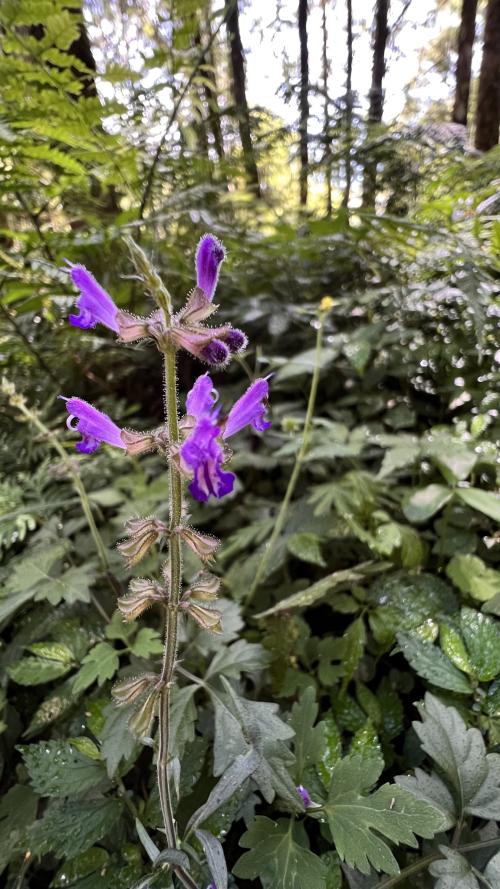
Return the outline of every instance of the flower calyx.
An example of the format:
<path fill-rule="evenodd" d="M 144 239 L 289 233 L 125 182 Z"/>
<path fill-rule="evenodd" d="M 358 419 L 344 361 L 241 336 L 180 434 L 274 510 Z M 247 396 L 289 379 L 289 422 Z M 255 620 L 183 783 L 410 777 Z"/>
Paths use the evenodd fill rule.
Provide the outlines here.
<path fill-rule="evenodd" d="M 124 558 L 126 566 L 130 567 L 138 563 L 155 543 L 168 535 L 169 530 L 166 524 L 154 517 L 149 517 L 145 518 L 134 518 L 126 522 L 125 526 L 127 537 L 116 546 Z"/>
<path fill-rule="evenodd" d="M 169 439 L 167 429 L 163 426 L 148 432 L 139 432 L 127 429 L 122 429 L 121 434 L 122 441 L 126 448 L 127 452 L 130 456 L 135 456 L 157 450 L 163 453 L 167 453 L 169 448 Z"/>
<path fill-rule="evenodd" d="M 118 598 L 117 603 L 119 609 L 126 620 L 134 620 L 155 603 L 161 603 L 166 604 L 169 600 L 169 591 L 156 581 L 145 578 L 136 578 L 130 581 L 129 588 L 130 591 L 128 595 Z"/>
<path fill-rule="evenodd" d="M 140 697 L 147 691 L 157 682 L 158 676 L 152 673 L 146 673 L 139 676 L 129 678 L 114 684 L 111 691 L 113 699 L 117 705 L 128 705 Z"/>
<path fill-rule="evenodd" d="M 188 545 L 193 552 L 200 558 L 202 562 L 207 563 L 213 559 L 216 551 L 220 545 L 220 541 L 211 535 L 205 534 L 189 526 L 180 526 L 174 529 L 171 533 L 178 533 L 182 541 Z"/>

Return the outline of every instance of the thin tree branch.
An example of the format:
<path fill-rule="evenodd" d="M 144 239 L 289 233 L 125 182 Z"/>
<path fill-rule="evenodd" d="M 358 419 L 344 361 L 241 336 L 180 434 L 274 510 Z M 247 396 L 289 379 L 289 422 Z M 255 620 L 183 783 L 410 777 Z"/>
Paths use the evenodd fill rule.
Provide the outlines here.
<path fill-rule="evenodd" d="M 169 117 L 163 133 L 159 142 L 146 178 L 146 183 L 140 205 L 139 210 L 139 220 L 143 219 L 145 210 L 149 200 L 157 167 L 167 138 L 171 127 L 176 118 L 182 103 L 193 81 L 201 66 L 204 64 L 206 57 L 213 45 L 232 5 L 236 0 L 232 0 L 227 6 L 219 24 L 212 34 L 207 44 L 201 51 L 183 88 L 180 93 Z"/>

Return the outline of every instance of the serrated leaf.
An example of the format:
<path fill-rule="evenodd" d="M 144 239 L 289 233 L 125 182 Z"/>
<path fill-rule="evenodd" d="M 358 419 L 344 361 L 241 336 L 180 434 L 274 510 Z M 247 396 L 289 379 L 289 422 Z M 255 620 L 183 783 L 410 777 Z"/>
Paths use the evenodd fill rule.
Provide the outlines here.
<path fill-rule="evenodd" d="M 418 845 L 415 835 L 430 838 L 442 828 L 442 815 L 431 805 L 416 798 L 410 793 L 397 785 L 385 784 L 371 794 L 367 793 L 379 777 L 384 762 L 377 757 L 367 757 L 354 756 L 342 759 L 334 768 L 328 799 L 321 811 L 321 817 L 326 816 L 335 847 L 342 860 L 366 874 L 370 872 L 370 864 L 377 870 L 390 874 L 399 873 L 399 865 L 383 837 L 396 844 L 403 843 L 413 847 Z"/>
<path fill-rule="evenodd" d="M 186 829 L 187 833 L 206 820 L 225 803 L 229 800 L 251 775 L 259 763 L 259 756 L 256 750 L 251 750 L 244 755 L 239 755 L 224 773 L 210 793 L 206 801 L 191 817 Z"/>
<path fill-rule="evenodd" d="M 480 681 L 488 681 L 494 679 L 500 672 L 500 630 L 496 619 L 469 608 L 463 608 L 461 612 L 460 623 L 463 636 L 475 671 Z"/>
<path fill-rule="evenodd" d="M 111 779 L 115 776 L 122 760 L 128 765 L 133 764 L 141 748 L 129 729 L 128 724 L 131 711 L 111 704 L 104 709 L 104 723 L 102 728 L 99 732 L 99 738 L 101 745 L 101 754 L 106 764 L 107 774 Z"/>
<path fill-rule="evenodd" d="M 85 851 L 103 838 L 115 825 L 122 813 L 123 807 L 119 799 L 105 799 L 69 801 L 61 803 L 55 802 L 48 807 L 43 818 L 34 824 L 29 832 L 30 848 L 34 854 L 44 854 L 51 851 L 58 857 L 73 857 Z"/>
<path fill-rule="evenodd" d="M 395 778 L 397 784 L 411 792 L 417 798 L 429 803 L 441 812 L 443 819 L 443 825 L 442 830 L 448 830 L 456 824 L 456 808 L 453 796 L 445 782 L 435 773 L 428 774 L 420 768 L 416 768 L 413 775 L 400 775 Z"/>
<path fill-rule="evenodd" d="M 283 820 L 276 822 L 262 816 L 258 816 L 243 835 L 239 844 L 250 850 L 244 853 L 233 868 L 233 874 L 243 879 L 254 879 L 259 878 L 265 889 L 326 889 L 326 869 L 323 861 L 302 844 L 306 841 L 300 826 Z"/>
<path fill-rule="evenodd" d="M 106 772 L 102 763 L 88 758 L 77 751 L 75 747 L 66 741 L 49 741 L 18 747 L 21 752 L 34 790 L 42 796 L 61 797 L 78 796 L 102 784 L 107 784 Z"/>
<path fill-rule="evenodd" d="M 444 846 L 439 846 L 439 849 L 444 856 L 444 858 L 434 862 L 429 865 L 429 871 L 431 875 L 438 878 L 433 889 L 481 889 L 469 862 L 464 856 L 455 850 Z"/>
<path fill-rule="evenodd" d="M 396 571 L 378 578 L 371 586 L 368 596 L 369 602 L 376 606 L 369 619 L 371 628 L 377 641 L 385 645 L 392 643 L 398 630 L 415 630 L 429 620 L 457 610 L 456 598 L 450 586 L 438 577 L 432 574 L 401 571 Z"/>
<path fill-rule="evenodd" d="M 413 727 L 419 738 L 425 751 L 436 763 L 441 773 L 453 791 L 458 809 L 458 817 L 468 814 L 487 819 L 500 819 L 500 755 L 495 753 L 486 754 L 484 740 L 479 730 L 475 728 L 467 728 L 461 716 L 455 708 L 446 706 L 436 697 L 427 692 L 423 706 L 418 707 L 423 722 L 414 722 Z"/>
<path fill-rule="evenodd" d="M 105 642 L 100 642 L 84 657 L 81 668 L 75 676 L 73 690 L 75 695 L 86 689 L 96 681 L 100 687 L 107 679 L 111 679 L 115 674 L 119 666 L 119 657 L 117 652 L 112 646 Z"/>
<path fill-rule="evenodd" d="M 406 633 L 397 633 L 397 640 L 404 655 L 414 670 L 424 679 L 439 687 L 462 694 L 468 694 L 472 693 L 472 687 L 466 676 L 457 669 L 440 649 L 434 645 L 423 641 L 416 636 Z"/>
<path fill-rule="evenodd" d="M 278 716 L 278 708 L 276 704 L 247 700 L 238 696 L 227 680 L 221 678 L 226 692 L 224 699 L 220 696 L 214 697 L 215 713 L 214 774 L 224 771 L 238 755 L 244 755 L 254 749 L 260 759 L 252 774 L 253 779 L 258 786 L 265 800 L 270 803 L 278 795 L 288 802 L 295 809 L 300 810 L 300 801 L 287 769 L 293 762 L 293 756 L 284 741 L 291 738 L 294 733 L 292 728 L 284 723 Z"/>
<path fill-rule="evenodd" d="M 239 679 L 242 672 L 250 673 L 264 669 L 270 663 L 270 655 L 259 643 L 248 643 L 245 639 L 240 639 L 228 646 L 223 647 L 214 655 L 205 675 L 205 681 L 222 674 L 229 678 Z"/>
<path fill-rule="evenodd" d="M 145 627 L 140 629 L 134 641 L 130 645 L 130 649 L 133 654 L 138 657 L 148 658 L 155 654 L 161 654 L 163 651 L 163 643 L 158 632 L 152 628 Z"/>

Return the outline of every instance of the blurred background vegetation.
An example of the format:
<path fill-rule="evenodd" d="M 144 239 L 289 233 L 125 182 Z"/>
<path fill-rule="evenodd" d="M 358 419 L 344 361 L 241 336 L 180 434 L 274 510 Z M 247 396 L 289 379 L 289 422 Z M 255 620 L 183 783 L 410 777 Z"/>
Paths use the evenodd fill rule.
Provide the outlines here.
<path fill-rule="evenodd" d="M 500 746 L 500 514 L 499 483 L 500 7 L 498 0 L 293 0 L 218 3 L 198 0 L 1 0 L 0 16 L 0 374 L 5 376 L 0 423 L 0 620 L 2 624 L 0 863 L 11 888 L 169 886 L 168 882 L 143 883 L 148 865 L 134 828 L 134 811 L 149 828 L 159 823 L 151 749 L 134 743 L 109 701 L 110 680 L 157 661 L 161 629 L 124 628 L 112 613 L 127 576 L 113 548 L 129 515 L 167 514 L 166 479 L 159 456 L 134 461 L 102 448 L 94 459 L 75 457 L 58 394 L 86 397 L 122 423 L 147 428 L 160 422 L 163 394 L 157 353 L 145 346 L 119 347 L 100 327 L 83 335 L 66 322 L 75 297 L 63 260 L 85 263 L 120 306 L 139 313 L 151 311 L 133 271 L 122 236 L 129 233 L 148 252 L 179 305 L 194 284 L 193 257 L 200 234 L 212 230 L 229 249 L 217 295 L 225 317 L 249 334 L 249 352 L 216 380 L 229 404 L 247 378 L 270 373 L 273 428 L 264 438 L 249 435 L 233 461 L 240 481 L 233 496 L 208 506 L 193 505 L 193 522 L 224 539 L 216 570 L 223 578 L 226 658 L 205 632 L 188 630 L 183 666 L 216 684 L 224 674 L 254 701 L 278 701 L 284 718 L 310 687 L 319 708 L 323 739 L 290 773 L 321 796 L 342 753 L 379 758 L 385 781 L 423 761 L 411 723 L 426 688 L 459 709 L 468 726 L 479 728 L 490 751 Z M 182 759 L 180 822 L 185 823 L 212 786 L 212 750 L 221 728 L 209 694 L 186 682 L 178 702 L 176 752 Z M 279 818 L 280 808 L 262 801 L 247 784 L 209 827 L 221 839 L 239 887 L 277 886 L 272 866 L 237 865 L 240 838 L 255 813 Z M 296 842 L 328 864 L 328 882 L 281 877 L 283 889 L 378 886 L 378 876 L 362 877 L 331 852 L 324 826 L 309 820 Z M 463 842 L 491 837 L 495 822 L 456 815 Z M 273 550 L 261 566 L 296 461 L 300 471 Z M 80 505 L 82 482 L 97 526 L 110 551 L 104 564 Z M 47 774 L 40 764 L 44 750 L 67 759 L 70 778 Z M 184 394 L 201 368 L 186 358 L 179 381 Z M 301 451 L 305 414 L 318 383 L 309 442 Z M 401 881 L 401 886 L 435 887 L 434 877 L 425 871 Z M 317 308 L 325 295 L 333 298 L 333 309 L 320 323 Z M 20 411 L 12 387 L 27 400 Z M 414 860 L 398 851 L 401 868 Z"/>

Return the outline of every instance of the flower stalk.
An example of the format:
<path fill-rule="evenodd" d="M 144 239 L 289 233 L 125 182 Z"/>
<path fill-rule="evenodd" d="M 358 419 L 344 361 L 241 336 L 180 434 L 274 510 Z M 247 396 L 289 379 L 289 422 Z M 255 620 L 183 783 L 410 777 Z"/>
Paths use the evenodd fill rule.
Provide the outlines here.
<path fill-rule="evenodd" d="M 269 559 L 274 550 L 285 523 L 290 505 L 302 467 L 303 462 L 308 453 L 321 368 L 321 359 L 324 327 L 325 321 L 333 305 L 333 300 L 329 297 L 324 297 L 319 306 L 318 312 L 315 351 L 315 360 L 305 419 L 302 434 L 302 439 L 288 483 L 286 491 L 275 521 L 271 535 L 265 549 L 247 596 L 247 603 L 252 600 L 259 586 L 260 582 L 264 579 Z"/>
<path fill-rule="evenodd" d="M 82 437 L 75 445 L 78 452 L 91 455 L 104 443 L 135 456 L 155 449 L 167 459 L 170 498 L 168 523 L 154 516 L 134 517 L 125 522 L 126 538 L 117 545 L 127 567 L 136 566 L 155 544 L 168 540 L 168 557 L 163 563 L 161 580 L 132 577 L 127 595 L 118 597 L 117 606 L 126 620 L 134 620 L 152 605 L 162 608 L 164 619 L 164 645 L 160 672 L 129 677 L 116 685 L 112 692 L 117 705 L 135 705 L 128 726 L 137 737 L 150 737 L 154 718 L 158 716 L 156 767 L 160 804 L 168 850 L 176 851 L 179 846 L 170 779 L 173 740 L 171 732 L 171 699 L 177 666 L 179 615 L 195 621 L 204 630 L 221 633 L 221 613 L 211 606 L 217 597 L 219 579 L 205 570 L 219 544 L 217 539 L 185 524 L 183 497 L 184 478 L 189 482 L 188 492 L 199 502 L 231 493 L 236 476 L 224 468 L 232 456 L 225 440 L 248 426 L 261 433 L 271 425 L 266 419 L 268 379 L 256 379 L 225 415 L 220 412 L 217 393 L 208 372 L 198 377 L 186 398 L 186 413 L 180 420 L 177 387 L 177 354 L 182 349 L 209 365 L 222 367 L 247 347 L 246 334 L 228 324 L 212 328 L 203 323 L 218 309 L 212 302 L 225 252 L 219 240 L 209 233 L 201 239 L 196 255 L 197 284 L 181 311 L 174 311 L 171 296 L 144 252 L 130 238 L 126 239 L 137 273 L 157 307 L 149 317 L 138 317 L 120 309 L 84 266 L 71 266 L 71 277 L 80 294 L 76 302 L 79 313 L 68 318 L 74 326 L 86 329 L 100 324 L 116 334 L 122 343 L 153 339 L 164 361 L 165 424 L 146 433 L 120 428 L 112 418 L 79 397 L 63 397 L 68 414 L 67 427 Z M 182 590 L 182 544 L 194 551 L 205 568 Z M 183 865 L 172 862 L 171 869 L 185 889 L 197 889 L 196 884 Z"/>

